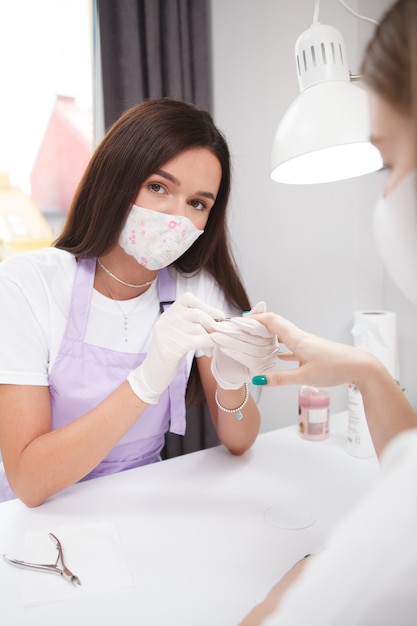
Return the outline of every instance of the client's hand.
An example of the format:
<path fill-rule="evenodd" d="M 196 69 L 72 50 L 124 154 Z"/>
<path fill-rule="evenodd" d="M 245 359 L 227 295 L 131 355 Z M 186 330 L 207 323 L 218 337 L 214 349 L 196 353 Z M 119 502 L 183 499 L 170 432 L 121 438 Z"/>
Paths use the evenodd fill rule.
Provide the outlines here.
<path fill-rule="evenodd" d="M 161 316 L 155 325 L 148 353 L 142 365 L 128 375 L 128 381 L 136 395 L 145 402 L 151 404 L 156 404 L 160 395 L 169 385 L 173 381 L 182 360 L 189 351 L 199 348 L 208 349 L 214 345 L 210 331 L 216 318 L 224 317 L 224 313 L 203 303 L 191 293 L 185 293 L 165 312 Z"/>
<path fill-rule="evenodd" d="M 304 331 L 279 315 L 272 313 L 256 314 L 253 318 L 264 324 L 268 330 L 276 335 L 281 345 L 285 345 L 289 351 L 279 353 L 278 358 L 281 360 L 298 362 L 300 367 L 289 369 L 256 372 L 264 376 L 256 376 L 254 384 L 267 384 L 271 386 L 297 384 L 311 385 L 319 387 L 334 386 L 355 381 L 358 365 L 374 358 L 369 354 L 351 346 L 327 340 Z"/>

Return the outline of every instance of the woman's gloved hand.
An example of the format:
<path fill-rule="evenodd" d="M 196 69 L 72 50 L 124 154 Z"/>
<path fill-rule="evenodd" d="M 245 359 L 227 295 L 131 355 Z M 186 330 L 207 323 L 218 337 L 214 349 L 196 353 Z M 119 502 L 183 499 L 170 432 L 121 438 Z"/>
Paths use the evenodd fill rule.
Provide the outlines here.
<path fill-rule="evenodd" d="M 215 345 L 213 351 L 211 369 L 216 380 L 223 389 L 238 389 L 246 382 L 250 382 L 254 374 L 258 374 L 274 368 L 279 346 L 276 336 L 258 321 L 246 316 L 235 317 L 223 322 L 215 322 L 213 326 L 212 339 Z M 253 307 L 249 313 L 264 313 L 266 309 L 265 302 L 260 302 Z"/>
<path fill-rule="evenodd" d="M 213 346 L 211 331 L 216 318 L 225 317 L 223 312 L 207 305 L 190 293 L 185 293 L 175 301 L 168 310 L 163 313 L 155 325 L 148 353 L 143 363 L 128 375 L 127 379 L 133 391 L 140 399 L 149 404 L 157 404 L 160 395 L 170 384 L 174 379 L 181 361 L 189 351 L 199 348 L 208 349 Z"/>

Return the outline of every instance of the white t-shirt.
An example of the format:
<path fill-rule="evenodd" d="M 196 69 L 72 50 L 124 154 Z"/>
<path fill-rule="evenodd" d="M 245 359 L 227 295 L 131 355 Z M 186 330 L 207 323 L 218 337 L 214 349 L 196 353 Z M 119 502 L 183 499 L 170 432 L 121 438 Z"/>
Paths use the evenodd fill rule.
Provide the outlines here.
<path fill-rule="evenodd" d="M 0 263 L 0 289 L 1 293 L 0 324 L 2 335 L 0 350 L 0 383 L 47 386 L 50 372 L 56 357 L 66 325 L 76 267 L 74 255 L 52 247 L 11 257 Z M 93 290 L 92 298 L 85 338 L 85 342 L 118 351 L 135 353 L 147 351 L 153 327 L 159 316 L 159 302 L 157 284 L 155 283 L 142 295 L 127 301 L 115 301 Z M 231 309 L 215 280 L 206 271 L 194 276 L 183 276 L 171 267 L 176 287 L 176 298 L 188 290 L 205 303 L 222 310 L 227 315 L 234 315 L 238 312 Z M 125 324 L 123 312 L 128 316 L 127 343 L 125 339 Z M 187 360 L 190 369 L 194 354 L 189 354 Z M 202 356 L 202 351 L 196 351 L 196 356 Z"/>
<path fill-rule="evenodd" d="M 323 551 L 311 559 L 297 582 L 285 595 L 277 612 L 264 622 L 264 626 L 412 626 L 417 624 L 417 429 L 412 429 L 399 435 L 388 445 L 381 458 L 381 478 L 377 485 L 335 530 Z"/>

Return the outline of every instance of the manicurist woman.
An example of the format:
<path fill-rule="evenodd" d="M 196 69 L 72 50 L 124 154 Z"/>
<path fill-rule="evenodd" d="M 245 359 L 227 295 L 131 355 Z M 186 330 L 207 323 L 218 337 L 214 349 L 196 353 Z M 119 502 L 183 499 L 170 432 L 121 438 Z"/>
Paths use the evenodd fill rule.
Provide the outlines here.
<path fill-rule="evenodd" d="M 227 144 L 208 114 L 182 102 L 162 99 L 145 101 L 124 113 L 109 131 L 91 159 L 75 195 L 65 227 L 53 247 L 12 257 L 0 264 L 0 286 L 3 304 L 0 310 L 1 345 L 0 358 L 0 445 L 4 466 L 0 478 L 0 500 L 17 497 L 32 507 L 78 481 L 158 461 L 167 431 L 185 434 L 185 394 L 203 390 L 220 441 L 234 454 L 242 454 L 251 446 L 259 431 L 259 413 L 244 380 L 227 382 L 227 358 L 217 365 L 222 387 L 213 376 L 209 354 L 213 346 L 210 330 L 215 319 L 249 310 L 249 301 L 230 254 L 226 226 L 226 210 L 230 187 L 230 160 Z M 196 365 L 189 377 L 194 356 Z"/>

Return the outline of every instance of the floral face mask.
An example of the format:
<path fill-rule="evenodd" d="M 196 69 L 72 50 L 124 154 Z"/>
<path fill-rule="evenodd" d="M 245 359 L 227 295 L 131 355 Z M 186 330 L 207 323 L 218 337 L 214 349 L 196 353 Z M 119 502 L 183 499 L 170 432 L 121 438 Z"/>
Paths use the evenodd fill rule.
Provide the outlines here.
<path fill-rule="evenodd" d="M 191 246 L 204 231 L 196 228 L 190 219 L 184 216 L 175 216 L 133 205 L 119 236 L 119 244 L 126 253 L 134 257 L 139 264 L 151 270 L 158 270 L 171 264 L 190 248 Z"/>

